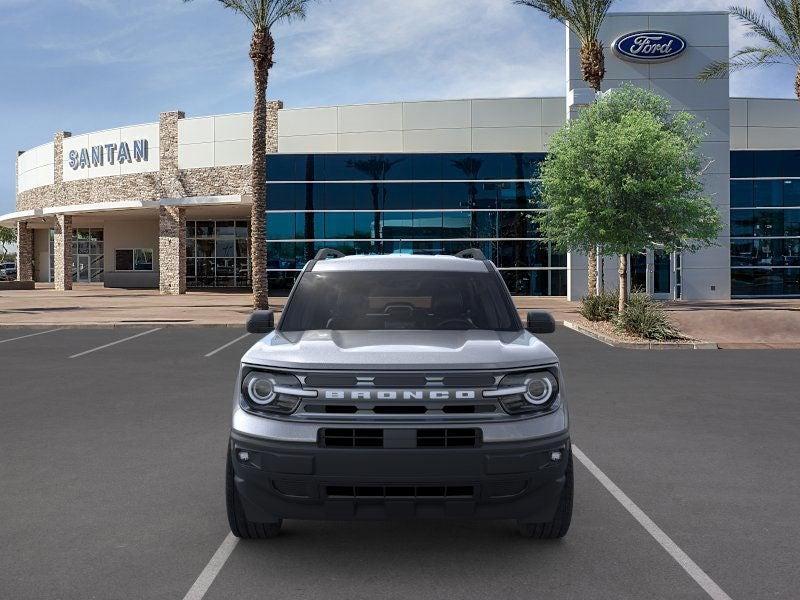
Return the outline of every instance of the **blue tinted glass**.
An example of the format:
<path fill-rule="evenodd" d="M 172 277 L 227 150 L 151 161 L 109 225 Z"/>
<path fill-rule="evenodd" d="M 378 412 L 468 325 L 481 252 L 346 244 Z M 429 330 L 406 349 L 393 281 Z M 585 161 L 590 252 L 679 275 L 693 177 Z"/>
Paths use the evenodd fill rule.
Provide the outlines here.
<path fill-rule="evenodd" d="M 309 155 L 299 155 L 295 169 L 295 175 L 298 181 L 326 181 L 325 170 L 325 155 L 315 154 Z"/>
<path fill-rule="evenodd" d="M 327 248 L 337 250 L 347 255 L 354 254 L 354 243 L 351 241 L 319 241 L 314 244 L 316 253 L 323 248 Z"/>
<path fill-rule="evenodd" d="M 325 194 L 327 185 L 322 183 L 307 183 L 303 185 L 300 198 L 298 200 L 298 209 L 309 210 L 322 210 L 325 205 Z"/>
<path fill-rule="evenodd" d="M 788 177 L 795 177 L 800 176 L 800 150 L 787 150 L 781 151 L 782 157 L 782 169 L 781 176 Z"/>
<path fill-rule="evenodd" d="M 754 206 L 783 206 L 783 181 L 777 180 L 763 180 L 754 182 Z"/>
<path fill-rule="evenodd" d="M 790 207 L 800 207 L 800 180 L 785 180 L 783 187 L 783 206 Z"/>
<path fill-rule="evenodd" d="M 409 238 L 413 236 L 413 221 L 411 212 L 385 212 L 383 215 L 383 239 Z"/>
<path fill-rule="evenodd" d="M 731 181 L 730 185 L 731 205 L 733 207 L 752 207 L 754 199 L 754 188 L 753 181 Z"/>
<path fill-rule="evenodd" d="M 384 184 L 378 183 L 355 183 L 350 185 L 353 196 L 353 206 L 355 210 L 373 209 L 381 209 L 383 201 L 383 188 Z"/>
<path fill-rule="evenodd" d="M 547 267 L 549 262 L 547 242 L 525 241 L 514 241 L 500 241 L 498 245 L 498 256 L 499 262 L 498 266 L 502 268 L 517 267 Z"/>
<path fill-rule="evenodd" d="M 442 237 L 449 238 L 458 238 L 475 237 L 472 232 L 473 216 L 480 213 L 472 213 L 468 211 L 460 211 L 458 212 L 447 212 L 443 213 L 443 224 Z M 477 220 L 475 224 L 477 230 Z"/>
<path fill-rule="evenodd" d="M 783 157 L 781 151 L 759 151 L 754 153 L 755 159 L 754 173 L 755 177 L 777 177 L 781 176 Z"/>
<path fill-rule="evenodd" d="M 742 178 L 753 177 L 754 173 L 754 152 L 750 151 L 733 151 L 730 156 L 731 166 L 731 177 L 736 178 Z"/>
<path fill-rule="evenodd" d="M 567 257 L 566 253 L 559 252 L 558 250 L 554 248 L 552 244 L 550 244 L 550 267 L 567 267 Z"/>
<path fill-rule="evenodd" d="M 382 185 L 383 207 L 386 210 L 405 210 L 413 208 L 412 191 L 416 184 L 398 183 L 390 183 Z"/>
<path fill-rule="evenodd" d="M 567 296 L 567 273 L 566 268 L 562 270 L 553 270 L 549 271 L 551 280 L 550 295 L 555 296 Z"/>
<path fill-rule="evenodd" d="M 336 213 L 325 213 L 325 237 L 329 239 L 348 239 L 353 237 L 354 231 L 354 216 L 353 212 L 345 213 L 334 212 Z"/>
<path fill-rule="evenodd" d="M 356 184 L 344 183 L 327 183 L 325 187 L 324 201 L 326 210 L 353 210 L 354 206 L 354 191 L 353 189 Z"/>
<path fill-rule="evenodd" d="M 353 156 L 344 154 L 329 154 L 325 156 L 325 179 L 329 181 L 356 180 L 366 180 L 371 179 L 366 173 L 358 171 L 354 168 L 353 162 Z"/>
<path fill-rule="evenodd" d="M 354 253 L 364 255 L 378 254 L 383 253 L 379 242 L 374 242 L 372 241 L 368 242 L 363 241 L 359 242 L 354 242 Z"/>
<path fill-rule="evenodd" d="M 266 204 L 269 210 L 294 210 L 297 208 L 296 204 L 303 186 L 296 184 L 271 184 L 266 186 Z"/>
<path fill-rule="evenodd" d="M 732 210 L 730 214 L 731 218 L 731 236 L 743 236 L 748 237 L 753 235 L 754 226 L 752 210 Z"/>
<path fill-rule="evenodd" d="M 266 159 L 267 181 L 296 181 L 295 168 L 301 157 L 293 155 L 269 154 Z"/>
<path fill-rule="evenodd" d="M 442 202 L 441 206 L 446 209 L 469 208 L 470 204 L 471 190 L 476 189 L 478 184 L 470 183 L 443 183 L 440 188 Z"/>
<path fill-rule="evenodd" d="M 404 172 L 407 159 L 398 155 L 365 154 L 361 155 L 348 155 L 344 161 L 339 161 L 337 169 L 342 169 L 341 162 L 344 166 L 343 175 L 338 179 L 368 180 L 404 179 Z M 327 164 L 337 164 L 334 160 Z"/>
<path fill-rule="evenodd" d="M 494 238 L 498 237 L 498 221 L 497 223 L 498 213 L 493 211 L 480 211 L 472 213 L 473 217 L 475 230 L 475 237 L 480 238 Z"/>
<path fill-rule="evenodd" d="M 800 236 L 800 210 L 784 210 L 784 236 Z"/>
<path fill-rule="evenodd" d="M 441 180 L 443 172 L 443 160 L 442 155 L 434 154 L 421 154 L 412 156 L 412 178 L 420 180 Z"/>
<path fill-rule="evenodd" d="M 267 232 L 267 239 L 278 240 L 291 240 L 295 238 L 295 213 L 276 213 L 268 212 L 266 216 Z"/>
<path fill-rule="evenodd" d="M 532 193 L 531 184 L 526 182 L 510 183 L 500 183 L 500 208 L 528 208 L 531 204 L 530 200 Z"/>
<path fill-rule="evenodd" d="M 735 269 L 731 271 L 732 285 L 732 294 L 739 296 L 763 296 L 796 295 L 800 294 L 800 269 Z"/>
<path fill-rule="evenodd" d="M 502 211 L 498 213 L 499 215 L 499 237 L 504 238 L 521 238 L 536 237 L 530 234 L 536 230 L 531 223 L 528 212 L 512 211 Z"/>
<path fill-rule="evenodd" d="M 549 294 L 549 281 L 548 271 L 531 271 L 513 270 L 500 272 L 508 287 L 511 293 L 517 295 L 544 296 Z"/>
<path fill-rule="evenodd" d="M 442 209 L 442 183 L 414 183 L 412 186 L 412 205 L 415 210 L 424 209 Z"/>
<path fill-rule="evenodd" d="M 312 239 L 323 236 L 323 230 L 317 230 L 315 220 L 315 213 L 309 212 L 299 212 L 295 214 L 295 235 L 297 239 Z"/>
<path fill-rule="evenodd" d="M 754 232 L 755 237 L 784 236 L 784 218 L 787 211 L 781 210 L 753 210 Z"/>
<path fill-rule="evenodd" d="M 515 155 L 515 163 L 513 176 L 509 177 L 515 179 L 530 179 L 539 177 L 541 164 L 546 157 L 546 153 L 526 153 Z"/>
<path fill-rule="evenodd" d="M 413 218 L 414 238 L 432 238 L 437 239 L 442 237 L 442 212 L 426 211 L 424 212 L 413 212 Z"/>
<path fill-rule="evenodd" d="M 380 226 L 381 218 L 380 213 L 368 212 L 355 212 L 355 226 L 354 237 L 358 239 L 376 239 L 380 237 Z"/>
<path fill-rule="evenodd" d="M 412 161 L 410 156 L 406 154 L 388 154 L 384 155 L 387 165 L 385 180 L 408 180 L 412 179 Z"/>
<path fill-rule="evenodd" d="M 267 259 L 268 269 L 296 269 L 295 242 L 275 242 L 267 244 Z"/>
<path fill-rule="evenodd" d="M 480 209 L 494 209 L 498 207 L 498 200 L 502 183 L 488 183 L 478 182 L 473 184 L 469 184 L 468 191 L 470 198 L 470 207 Z"/>

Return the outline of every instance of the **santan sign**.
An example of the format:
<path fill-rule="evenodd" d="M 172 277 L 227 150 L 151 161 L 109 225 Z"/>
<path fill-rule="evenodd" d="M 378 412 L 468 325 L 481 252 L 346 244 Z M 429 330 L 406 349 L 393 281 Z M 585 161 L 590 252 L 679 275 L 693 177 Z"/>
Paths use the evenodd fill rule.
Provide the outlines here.
<path fill-rule="evenodd" d="M 685 51 L 687 44 L 683 38 L 675 34 L 655 31 L 645 31 L 626 34 L 616 39 L 613 44 L 613 50 L 619 57 L 629 61 L 642 62 L 656 62 L 674 59 Z"/>
<path fill-rule="evenodd" d="M 110 165 L 137 162 L 147 162 L 149 158 L 148 139 L 137 139 L 130 143 L 123 141 L 118 144 L 112 143 L 84 148 L 77 150 L 71 150 L 68 155 L 68 164 L 74 170 L 102 166 L 106 163 Z"/>

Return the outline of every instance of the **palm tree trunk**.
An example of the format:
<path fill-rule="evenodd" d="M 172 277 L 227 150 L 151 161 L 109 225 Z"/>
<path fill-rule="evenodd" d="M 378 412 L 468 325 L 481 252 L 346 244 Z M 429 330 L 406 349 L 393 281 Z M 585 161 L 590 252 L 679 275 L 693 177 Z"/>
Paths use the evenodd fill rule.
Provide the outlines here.
<path fill-rule="evenodd" d="M 596 92 L 601 91 L 601 84 L 605 75 L 604 56 L 602 44 L 597 40 L 593 40 L 582 44 L 580 51 L 580 63 L 583 80 Z"/>
<path fill-rule="evenodd" d="M 795 90 L 796 96 L 800 101 L 800 68 L 798 68 L 795 80 Z"/>
<path fill-rule="evenodd" d="M 624 255 L 619 255 L 619 264 L 618 268 L 619 280 L 619 298 L 618 311 L 620 315 L 623 311 L 628 301 L 627 274 L 627 257 Z"/>
<path fill-rule="evenodd" d="M 580 60 L 582 76 L 584 80 L 595 92 L 599 92 L 605 73 L 603 48 L 601 43 L 595 39 L 582 44 L 580 51 Z M 596 248 L 592 247 L 588 254 L 588 278 L 587 282 L 588 290 L 588 296 L 592 296 L 596 295 L 597 287 L 597 259 Z"/>
<path fill-rule="evenodd" d="M 254 97 L 251 183 L 252 195 L 251 218 L 251 266 L 252 272 L 253 306 L 255 310 L 267 309 L 269 304 L 267 270 L 265 215 L 267 206 L 266 197 L 266 92 L 268 84 L 268 76 L 274 50 L 274 42 L 269 31 L 256 29 L 253 34 L 250 51 L 254 71 L 255 99 Z"/>

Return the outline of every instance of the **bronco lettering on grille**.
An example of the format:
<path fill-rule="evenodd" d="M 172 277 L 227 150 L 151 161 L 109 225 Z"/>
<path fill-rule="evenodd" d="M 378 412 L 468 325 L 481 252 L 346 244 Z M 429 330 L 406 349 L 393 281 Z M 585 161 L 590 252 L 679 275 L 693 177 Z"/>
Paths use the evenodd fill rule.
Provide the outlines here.
<path fill-rule="evenodd" d="M 426 399 L 435 400 L 448 400 L 452 399 L 463 400 L 472 400 L 476 398 L 476 392 L 472 390 L 397 390 L 326 390 L 324 393 L 324 399 L 331 399 L 340 400 L 344 399 L 357 400 L 396 400 L 400 399 L 405 400 L 422 400 Z"/>

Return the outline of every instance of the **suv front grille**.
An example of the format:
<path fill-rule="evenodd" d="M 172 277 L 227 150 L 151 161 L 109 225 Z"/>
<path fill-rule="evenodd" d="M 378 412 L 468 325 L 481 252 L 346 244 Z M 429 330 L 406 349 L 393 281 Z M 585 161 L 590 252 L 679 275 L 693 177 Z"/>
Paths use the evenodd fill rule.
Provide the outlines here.
<path fill-rule="evenodd" d="M 474 448 L 480 446 L 480 429 L 474 428 L 447 428 L 404 430 L 391 430 L 391 442 L 386 444 L 385 430 L 376 428 L 324 428 L 320 430 L 319 439 L 321 447 L 342 448 L 388 448 L 398 449 L 421 448 Z"/>
<path fill-rule="evenodd" d="M 471 498 L 475 495 L 474 486 L 470 485 L 438 485 L 366 485 L 349 486 L 333 485 L 324 487 L 327 498 L 353 498 L 376 499 L 404 498 L 415 499 L 432 499 Z"/>

